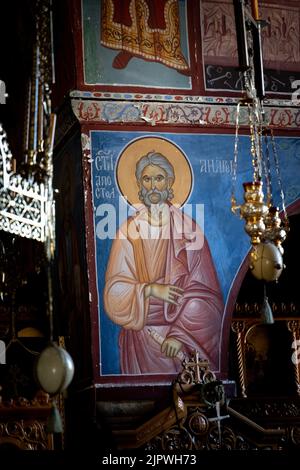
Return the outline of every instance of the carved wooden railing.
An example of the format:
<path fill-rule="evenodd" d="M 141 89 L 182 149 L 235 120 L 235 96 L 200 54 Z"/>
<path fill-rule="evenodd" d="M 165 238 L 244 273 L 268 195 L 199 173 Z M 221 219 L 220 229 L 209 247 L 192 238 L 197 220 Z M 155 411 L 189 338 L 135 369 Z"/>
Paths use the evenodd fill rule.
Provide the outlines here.
<path fill-rule="evenodd" d="M 143 451 L 161 453 L 176 451 L 229 450 L 258 450 L 262 449 L 281 450 L 300 447 L 300 399 L 297 397 L 289 399 L 263 399 L 233 398 L 229 403 L 226 399 L 223 385 L 208 368 L 208 361 L 202 361 L 196 353 L 192 358 L 188 358 L 183 361 L 183 369 L 173 387 L 173 403 L 155 414 L 155 408 L 153 404 L 153 416 L 136 426 L 132 425 L 134 417 L 129 412 L 127 426 L 123 408 L 120 418 L 114 414 L 110 431 L 113 441 L 113 446 L 118 449 L 142 449 Z M 103 427 L 107 433 L 109 425 L 106 414 L 106 425 Z M 142 401 L 138 401 L 139 410 L 142 405 Z M 145 408 L 149 407 L 149 403 L 145 403 Z"/>
<path fill-rule="evenodd" d="M 21 450 L 49 450 L 53 449 L 52 435 L 46 433 L 46 429 L 47 421 L 50 414 L 51 407 L 51 403 L 47 394 L 41 393 L 34 399 L 30 401 L 24 398 L 13 399 L 4 402 L 0 399 L 0 449 L 11 450 L 14 448 Z"/>

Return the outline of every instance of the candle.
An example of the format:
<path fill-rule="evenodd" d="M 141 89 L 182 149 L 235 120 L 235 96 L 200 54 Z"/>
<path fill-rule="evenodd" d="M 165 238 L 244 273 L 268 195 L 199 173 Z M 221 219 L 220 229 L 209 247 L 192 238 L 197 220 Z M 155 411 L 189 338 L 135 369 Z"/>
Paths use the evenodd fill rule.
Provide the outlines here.
<path fill-rule="evenodd" d="M 258 0 L 251 0 L 251 3 L 252 15 L 255 20 L 259 20 L 259 13 L 258 4 Z"/>

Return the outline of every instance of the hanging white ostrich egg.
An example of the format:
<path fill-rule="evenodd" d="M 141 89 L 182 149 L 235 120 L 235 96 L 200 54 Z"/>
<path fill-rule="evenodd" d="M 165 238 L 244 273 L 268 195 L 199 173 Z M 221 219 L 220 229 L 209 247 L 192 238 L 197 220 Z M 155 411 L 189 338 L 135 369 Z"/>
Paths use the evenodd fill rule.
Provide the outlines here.
<path fill-rule="evenodd" d="M 72 381 L 74 373 L 74 363 L 69 353 L 63 348 L 53 343 L 52 343 L 43 350 L 38 358 L 35 369 L 36 379 L 43 390 L 48 393 L 53 395 L 64 391 Z"/>
<path fill-rule="evenodd" d="M 250 269 L 252 273 L 257 279 L 262 280 L 269 282 L 278 280 L 282 272 L 284 266 L 283 261 L 282 255 L 277 247 L 273 243 L 267 242 L 266 243 L 262 242 L 255 246 L 251 252 L 250 257 Z"/>

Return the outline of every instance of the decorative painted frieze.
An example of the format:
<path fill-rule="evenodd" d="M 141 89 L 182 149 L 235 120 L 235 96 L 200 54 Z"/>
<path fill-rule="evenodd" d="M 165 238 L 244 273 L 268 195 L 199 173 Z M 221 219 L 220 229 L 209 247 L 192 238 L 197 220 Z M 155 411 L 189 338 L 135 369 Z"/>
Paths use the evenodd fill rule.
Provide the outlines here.
<path fill-rule="evenodd" d="M 160 102 L 146 101 L 148 102 L 113 101 L 89 99 L 78 99 L 72 98 L 72 108 L 75 115 L 81 123 L 136 123 L 143 124 L 147 123 L 153 126 L 166 124 L 171 125 L 186 125 L 198 127 L 203 126 L 230 127 L 235 127 L 236 111 L 236 107 L 235 103 L 230 104 L 225 102 L 199 103 L 195 102 L 191 103 L 181 102 Z M 265 107 L 266 119 L 270 127 L 286 129 L 297 129 L 300 125 L 300 107 L 282 106 L 276 106 L 269 104 Z M 248 124 L 248 117 L 247 108 L 241 110 L 240 121 L 241 125 Z"/>

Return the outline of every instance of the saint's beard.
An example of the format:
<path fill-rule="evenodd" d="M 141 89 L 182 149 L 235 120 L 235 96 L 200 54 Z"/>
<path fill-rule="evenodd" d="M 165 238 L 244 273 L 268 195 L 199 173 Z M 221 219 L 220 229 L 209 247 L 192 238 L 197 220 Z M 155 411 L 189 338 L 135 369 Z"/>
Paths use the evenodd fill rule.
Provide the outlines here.
<path fill-rule="evenodd" d="M 159 205 L 166 202 L 168 200 L 172 198 L 171 193 L 169 189 L 166 189 L 162 191 L 156 190 L 157 189 L 147 191 L 146 188 L 142 187 L 139 193 L 139 197 L 142 202 L 148 207 L 150 207 L 157 204 Z"/>

